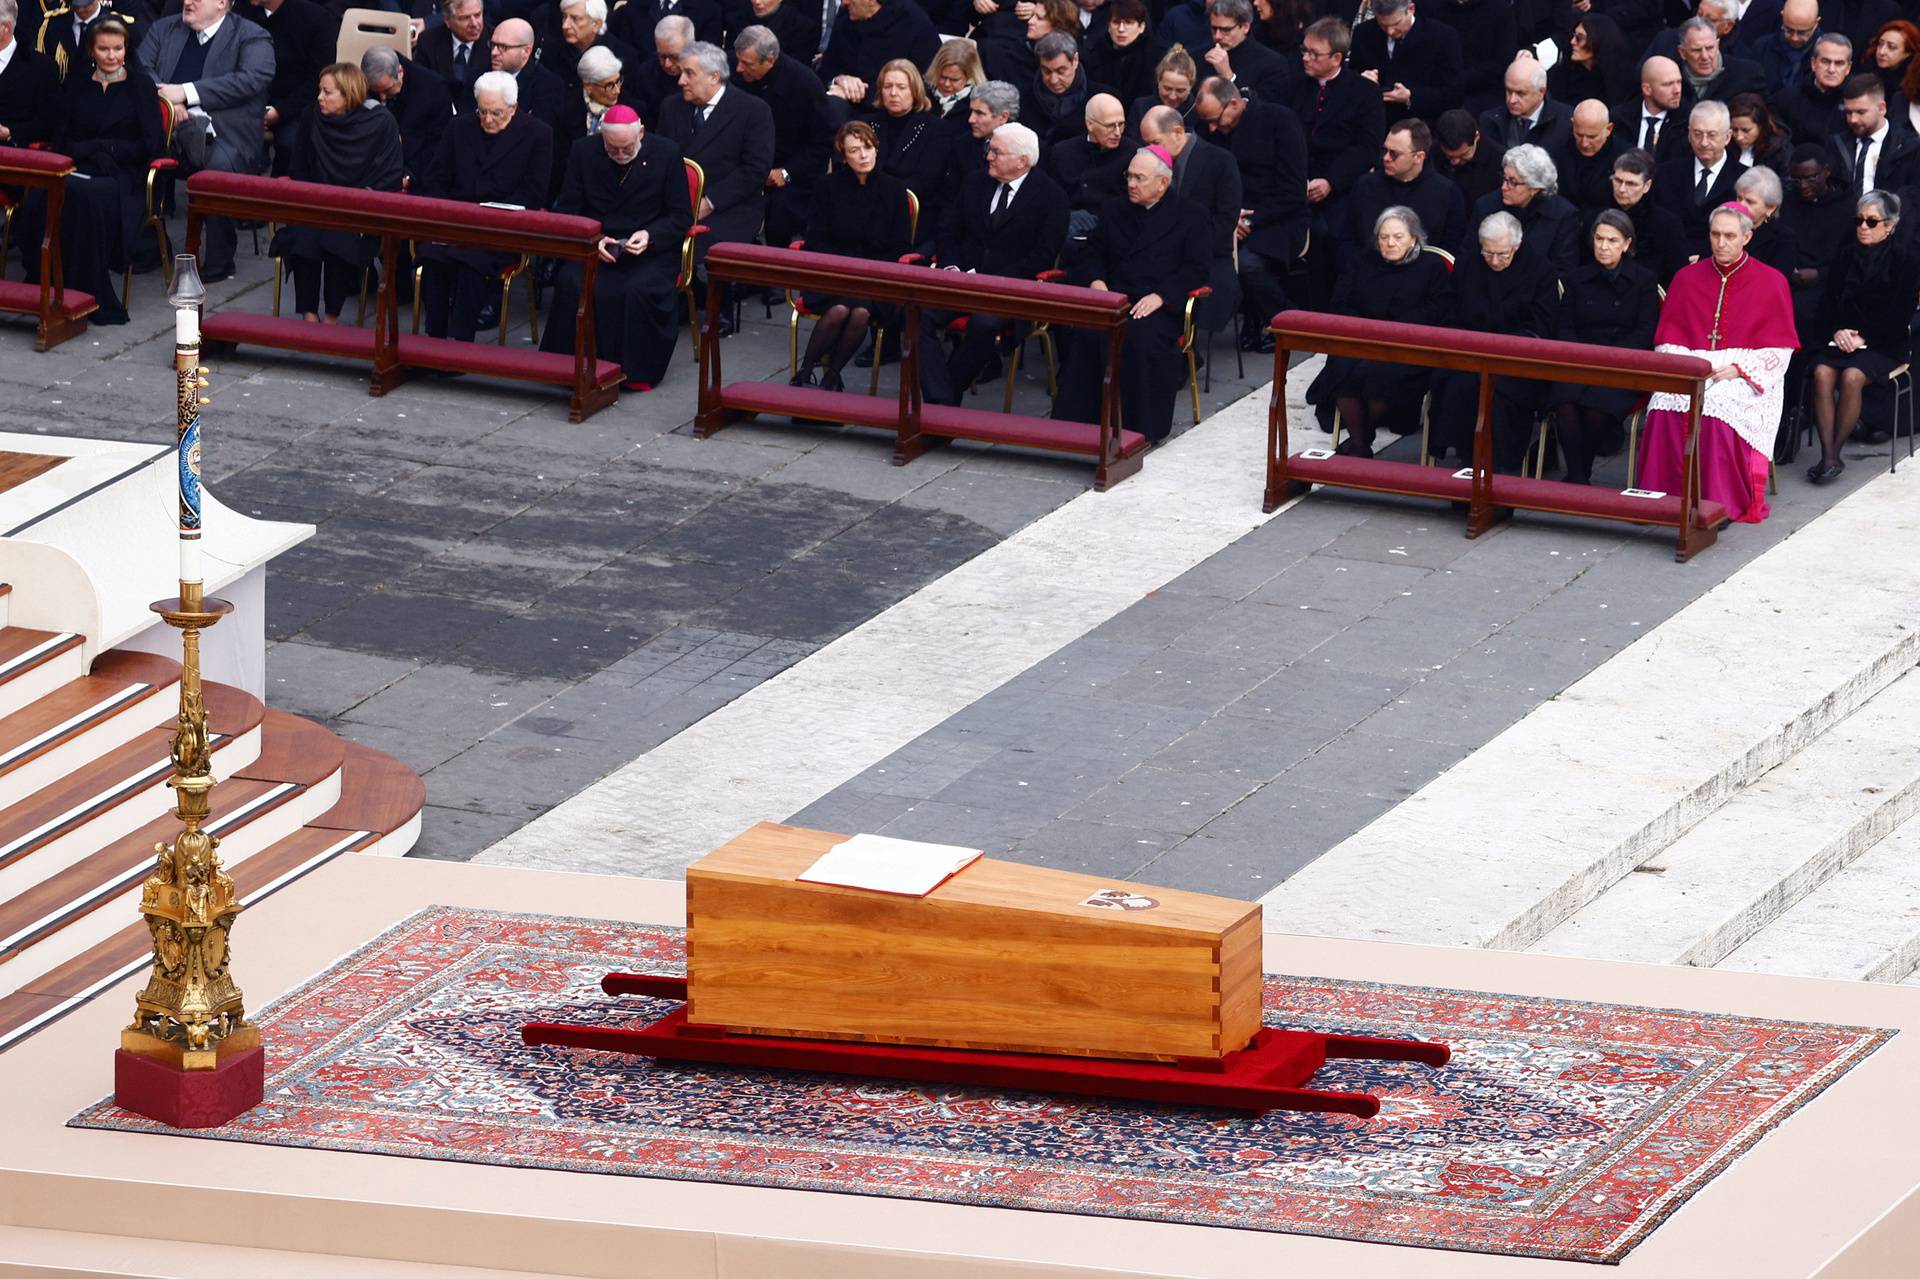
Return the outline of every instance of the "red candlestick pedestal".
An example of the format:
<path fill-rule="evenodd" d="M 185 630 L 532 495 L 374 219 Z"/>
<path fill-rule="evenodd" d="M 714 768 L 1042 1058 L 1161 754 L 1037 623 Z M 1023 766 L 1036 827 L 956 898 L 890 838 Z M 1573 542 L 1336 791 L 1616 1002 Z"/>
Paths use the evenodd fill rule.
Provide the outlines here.
<path fill-rule="evenodd" d="M 215 1068 L 189 1070 L 157 1058 L 120 1049 L 115 1052 L 115 1101 L 118 1106 L 177 1128 L 207 1128 L 222 1125 L 261 1102 L 264 1094 L 264 1049 L 257 1045 L 221 1055 Z"/>

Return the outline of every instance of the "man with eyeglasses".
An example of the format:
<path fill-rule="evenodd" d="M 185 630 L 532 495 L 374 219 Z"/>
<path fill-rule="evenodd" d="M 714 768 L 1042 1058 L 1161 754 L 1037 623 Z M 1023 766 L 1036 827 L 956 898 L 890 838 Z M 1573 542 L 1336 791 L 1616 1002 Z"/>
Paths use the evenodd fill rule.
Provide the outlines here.
<path fill-rule="evenodd" d="M 1890 191 L 1907 201 L 1920 177 L 1920 137 L 1899 127 L 1888 117 L 1885 86 L 1877 74 L 1864 72 L 1851 78 L 1842 89 L 1845 129 L 1829 135 L 1826 145 L 1834 160 L 1833 178 L 1843 189 L 1856 196 L 1875 189 Z"/>
<path fill-rule="evenodd" d="M 1238 164 L 1242 181 L 1241 208 L 1236 229 L 1239 276 L 1246 321 L 1241 341 L 1247 350 L 1272 350 L 1266 321 L 1289 304 L 1283 282 L 1306 242 L 1312 218 L 1305 197 L 1307 154 L 1305 137 L 1298 120 L 1285 108 L 1247 98 L 1230 82 L 1212 76 L 1201 83 L 1193 111 L 1216 147 L 1227 151 Z"/>
<path fill-rule="evenodd" d="M 1684 83 L 1679 64 L 1671 58 L 1655 56 L 1645 60 L 1641 67 L 1638 97 L 1613 106 L 1611 120 L 1624 145 L 1647 151 L 1658 163 L 1685 158 L 1686 148 L 1684 114 L 1681 110 Z"/>
<path fill-rule="evenodd" d="M 1106 200 L 1124 193 L 1124 173 L 1128 155 L 1121 145 L 1125 132 L 1125 110 L 1118 97 L 1101 92 L 1088 99 L 1084 112 L 1084 136 L 1056 144 L 1045 152 L 1044 170 L 1067 193 L 1070 204 L 1068 243 L 1063 263 L 1071 273 L 1097 220 L 1098 212 Z"/>
<path fill-rule="evenodd" d="M 1822 31 L 1819 0 L 1787 0 L 1781 10 L 1778 29 L 1762 38 L 1754 45 L 1753 56 L 1764 76 L 1767 98 L 1772 99 L 1802 77 L 1816 40 Z"/>
<path fill-rule="evenodd" d="M 1771 100 L 1775 116 L 1798 139 L 1822 141 L 1844 127 L 1842 88 L 1853 74 L 1852 44 L 1845 35 L 1829 31 L 1816 38 L 1800 77 Z"/>
<path fill-rule="evenodd" d="M 1295 82 L 1287 102 L 1305 129 L 1308 153 L 1307 201 L 1323 211 L 1329 199 L 1345 196 L 1362 175 L 1372 168 L 1385 134 L 1385 116 L 1379 86 L 1344 67 L 1351 42 L 1351 31 L 1341 19 L 1329 17 L 1310 23 L 1303 36 L 1300 55 L 1305 77 Z"/>
<path fill-rule="evenodd" d="M 517 82 L 518 112 L 539 118 L 558 134 L 566 108 L 566 87 L 557 75 L 532 58 L 535 41 L 533 27 L 524 19 L 512 18 L 499 23 L 491 34 L 488 47 L 492 69 L 512 76 Z"/>
<path fill-rule="evenodd" d="M 1652 197 L 1657 169 L 1652 155 L 1637 147 L 1617 156 L 1612 169 L 1610 207 L 1626 215 L 1634 226 L 1633 257 L 1664 285 L 1688 260 L 1694 250 L 1689 247 L 1678 215 Z M 1583 255 L 1590 259 L 1593 252 L 1591 234 L 1583 237 Z"/>
<path fill-rule="evenodd" d="M 1213 74 L 1231 81 L 1244 92 L 1249 91 L 1267 100 L 1275 100 L 1284 89 L 1292 72 L 1283 56 L 1251 37 L 1253 10 L 1249 0 L 1209 0 L 1207 11 L 1212 45 L 1204 52 L 1203 61 Z"/>
<path fill-rule="evenodd" d="M 1355 70 L 1381 87 L 1383 103 L 1388 114 L 1417 117 L 1431 124 L 1443 112 L 1462 104 L 1461 79 L 1464 61 L 1457 34 L 1443 22 L 1419 21 L 1414 0 L 1373 0 L 1373 22 L 1360 24 L 1353 32 L 1350 62 Z"/>
<path fill-rule="evenodd" d="M 1705 254 L 1709 221 L 1714 209 L 1736 199 L 1735 185 L 1747 166 L 1728 150 L 1731 139 L 1730 118 L 1726 105 L 1715 100 L 1695 104 L 1688 116 L 1688 139 L 1691 153 L 1686 159 L 1664 162 L 1657 169 L 1656 196 L 1680 218 L 1688 255 Z"/>
<path fill-rule="evenodd" d="M 1430 244 L 1453 252 L 1461 248 L 1467 236 L 1467 208 L 1459 187 L 1429 163 L 1434 137 L 1423 121 L 1410 117 L 1392 124 L 1384 141 L 1378 169 L 1362 177 L 1354 188 L 1350 214 L 1343 225 L 1342 240 L 1350 247 L 1370 242 L 1379 214 L 1396 205 L 1412 208 L 1419 216 Z"/>

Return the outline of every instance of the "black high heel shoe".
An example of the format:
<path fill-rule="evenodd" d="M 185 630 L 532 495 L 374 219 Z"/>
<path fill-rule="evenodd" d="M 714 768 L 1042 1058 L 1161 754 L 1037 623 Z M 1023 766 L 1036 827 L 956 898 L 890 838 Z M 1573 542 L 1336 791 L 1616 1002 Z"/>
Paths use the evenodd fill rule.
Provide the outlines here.
<path fill-rule="evenodd" d="M 795 387 L 809 387 L 817 385 L 815 378 L 816 366 L 809 365 L 800 368 L 790 377 L 789 385 Z"/>

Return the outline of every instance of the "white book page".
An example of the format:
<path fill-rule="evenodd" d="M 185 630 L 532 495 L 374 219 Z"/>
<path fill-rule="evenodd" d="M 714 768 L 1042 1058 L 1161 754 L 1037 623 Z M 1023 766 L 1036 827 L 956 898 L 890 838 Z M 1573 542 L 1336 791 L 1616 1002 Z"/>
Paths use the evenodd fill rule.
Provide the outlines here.
<path fill-rule="evenodd" d="M 982 856 L 979 850 L 860 833 L 832 847 L 797 878 L 802 881 L 828 884 L 910 896 L 925 896 L 953 874 Z"/>

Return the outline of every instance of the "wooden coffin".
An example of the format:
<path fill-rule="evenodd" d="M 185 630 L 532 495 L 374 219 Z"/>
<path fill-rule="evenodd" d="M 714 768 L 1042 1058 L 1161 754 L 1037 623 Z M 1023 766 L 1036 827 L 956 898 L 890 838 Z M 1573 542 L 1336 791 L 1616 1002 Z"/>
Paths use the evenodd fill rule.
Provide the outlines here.
<path fill-rule="evenodd" d="M 1258 904 L 983 858 L 920 899 L 796 880 L 843 835 L 763 822 L 694 864 L 687 872 L 688 1022 L 743 1033 L 1140 1059 L 1216 1058 L 1245 1047 L 1260 1025 L 1261 915 Z M 1087 904 L 1105 893 L 1112 904 Z"/>

